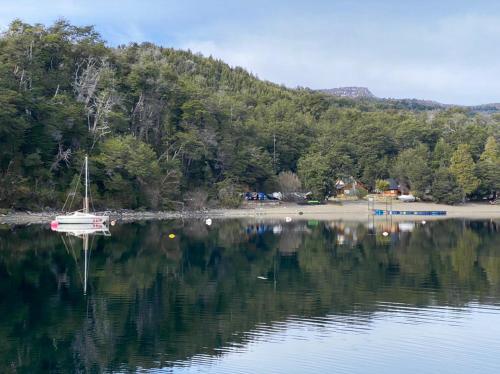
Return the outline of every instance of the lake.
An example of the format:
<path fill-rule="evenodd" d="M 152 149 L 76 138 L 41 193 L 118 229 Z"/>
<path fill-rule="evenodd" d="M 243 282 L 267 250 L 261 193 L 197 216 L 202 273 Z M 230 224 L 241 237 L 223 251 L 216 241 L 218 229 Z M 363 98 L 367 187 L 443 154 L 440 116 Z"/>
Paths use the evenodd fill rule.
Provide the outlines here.
<path fill-rule="evenodd" d="M 424 222 L 367 221 L 359 222 L 214 220 L 210 227 L 200 220 L 150 222 L 118 225 L 111 228 L 111 236 L 93 235 L 88 236 L 88 251 L 84 251 L 84 238 L 51 231 L 47 226 L 0 227 L 0 372 L 120 372 L 305 373 L 500 373 L 500 221 L 447 220 Z"/>

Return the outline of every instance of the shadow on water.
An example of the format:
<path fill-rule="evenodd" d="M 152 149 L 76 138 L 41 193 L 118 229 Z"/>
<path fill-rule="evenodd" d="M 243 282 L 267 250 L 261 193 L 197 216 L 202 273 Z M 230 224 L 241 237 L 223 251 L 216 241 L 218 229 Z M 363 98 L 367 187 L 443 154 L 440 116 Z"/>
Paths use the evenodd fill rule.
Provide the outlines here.
<path fill-rule="evenodd" d="M 230 351 L 242 349 L 251 342 L 266 339 L 266 335 L 287 328 L 288 324 L 311 325 L 317 328 L 339 328 L 348 331 L 369 329 L 377 315 L 403 312 L 415 318 L 433 318 L 425 312 L 431 308 L 447 308 L 460 311 L 472 304 L 495 308 L 500 301 L 500 223 L 492 221 L 436 221 L 425 223 L 367 223 L 300 221 L 291 223 L 226 220 L 207 226 L 201 221 L 176 221 L 129 224 L 113 227 L 111 237 L 93 236 L 88 240 L 89 251 L 83 251 L 81 240 L 78 248 L 71 251 L 65 241 L 78 239 L 51 232 L 45 227 L 0 227 L 0 372 L 48 370 L 53 372 L 127 370 L 188 364 L 191 358 L 200 356 L 219 357 Z"/>

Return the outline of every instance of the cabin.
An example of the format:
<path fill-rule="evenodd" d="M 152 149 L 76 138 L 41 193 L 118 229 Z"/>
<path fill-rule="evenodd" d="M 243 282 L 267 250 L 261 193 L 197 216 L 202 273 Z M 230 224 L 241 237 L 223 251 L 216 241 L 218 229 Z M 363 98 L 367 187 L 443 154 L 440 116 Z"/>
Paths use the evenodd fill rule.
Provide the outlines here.
<path fill-rule="evenodd" d="M 362 191 L 366 194 L 369 190 L 367 186 L 361 182 L 356 180 L 352 177 L 344 180 L 338 179 L 335 183 L 335 188 L 336 196 L 341 197 L 356 197 L 356 190 Z"/>
<path fill-rule="evenodd" d="M 383 196 L 392 197 L 396 197 L 400 195 L 401 193 L 400 185 L 398 183 L 394 178 L 390 178 L 386 180 L 389 184 L 389 188 L 382 193 Z"/>

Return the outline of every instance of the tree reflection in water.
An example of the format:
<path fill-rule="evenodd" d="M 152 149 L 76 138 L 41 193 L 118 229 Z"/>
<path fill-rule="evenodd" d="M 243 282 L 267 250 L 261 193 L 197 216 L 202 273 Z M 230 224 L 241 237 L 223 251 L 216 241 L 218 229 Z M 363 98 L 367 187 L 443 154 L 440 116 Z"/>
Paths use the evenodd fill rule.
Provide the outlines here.
<path fill-rule="evenodd" d="M 326 316 L 349 316 L 349 323 L 361 325 L 370 323 L 371 316 L 394 302 L 419 308 L 431 305 L 462 307 L 472 302 L 497 304 L 500 294 L 500 242 L 499 223 L 491 221 L 436 221 L 425 223 L 372 222 L 368 223 L 299 221 L 290 223 L 237 220 L 214 221 L 209 228 L 201 221 L 177 221 L 130 224 L 114 227 L 111 237 L 96 237 L 93 244 L 87 292 L 84 296 L 79 274 L 83 251 L 75 251 L 75 259 L 66 250 L 60 236 L 42 227 L 1 227 L 0 239 L 0 371 L 97 371 L 168 366 L 199 354 L 219 355 L 231 345 L 244 344 L 249 341 L 256 326 L 270 326 L 293 316 L 305 319 Z M 176 233 L 174 240 L 168 237 L 169 233 Z"/>

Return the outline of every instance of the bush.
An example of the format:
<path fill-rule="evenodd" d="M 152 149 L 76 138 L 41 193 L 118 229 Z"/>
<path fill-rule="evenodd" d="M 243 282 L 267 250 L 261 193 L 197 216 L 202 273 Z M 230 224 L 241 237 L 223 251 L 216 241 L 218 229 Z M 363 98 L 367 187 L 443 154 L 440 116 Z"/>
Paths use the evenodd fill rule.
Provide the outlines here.
<path fill-rule="evenodd" d="M 186 202 L 187 207 L 194 210 L 201 210 L 207 207 L 208 193 L 208 192 L 202 189 L 197 189 L 195 190 L 187 193 Z"/>
<path fill-rule="evenodd" d="M 355 196 L 359 199 L 363 199 L 364 198 L 368 195 L 368 191 L 363 188 L 357 188 L 355 191 L 354 196 Z"/>
<path fill-rule="evenodd" d="M 242 202 L 242 189 L 236 184 L 231 180 L 227 180 L 220 182 L 217 186 L 217 194 L 219 202 L 222 207 L 229 208 L 236 208 L 240 206 Z"/>

